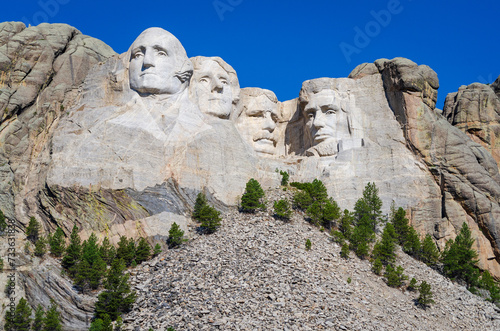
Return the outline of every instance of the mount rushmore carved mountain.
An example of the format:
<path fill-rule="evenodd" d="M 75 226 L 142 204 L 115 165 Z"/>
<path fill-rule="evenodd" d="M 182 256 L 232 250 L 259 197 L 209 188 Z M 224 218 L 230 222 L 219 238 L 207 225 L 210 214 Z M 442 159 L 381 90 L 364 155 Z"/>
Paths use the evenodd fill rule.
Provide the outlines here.
<path fill-rule="evenodd" d="M 500 278 L 500 188 L 498 135 L 500 104 L 499 79 L 491 86 L 475 83 L 449 95 L 443 110 L 436 109 L 439 79 L 432 69 L 403 58 L 383 59 L 357 66 L 347 78 L 320 78 L 305 81 L 296 99 L 280 102 L 272 91 L 258 88 L 240 88 L 236 71 L 221 58 L 197 56 L 190 59 L 180 41 L 164 29 L 150 28 L 142 33 L 124 54 L 116 54 L 109 46 L 65 24 L 43 24 L 28 28 L 22 23 L 0 23 L 0 129 L 0 208 L 23 234 L 31 215 L 40 221 L 46 234 L 60 226 L 68 237 L 74 224 L 78 225 L 84 238 L 94 231 L 116 242 L 120 235 L 148 237 L 151 242 L 164 242 L 174 221 L 187 231 L 194 200 L 199 192 L 205 192 L 211 204 L 223 211 L 236 204 L 249 178 L 255 178 L 266 188 L 279 185 L 280 176 L 274 169 L 289 171 L 292 181 L 322 180 L 331 195 L 342 208 L 351 209 L 368 182 L 376 183 L 387 214 L 392 201 L 406 209 L 412 224 L 422 234 L 430 233 L 440 248 L 456 236 L 463 222 L 467 222 L 473 233 L 481 267 Z M 50 290 L 35 281 L 50 269 L 35 268 L 30 258 L 21 258 L 23 278 L 31 280 L 23 290 L 26 296 L 48 301 Z M 52 289 L 64 300 L 74 300 L 63 289 Z M 85 308 L 73 313 L 75 320 L 85 321 Z M 19 234 L 19 252 L 25 238 Z"/>

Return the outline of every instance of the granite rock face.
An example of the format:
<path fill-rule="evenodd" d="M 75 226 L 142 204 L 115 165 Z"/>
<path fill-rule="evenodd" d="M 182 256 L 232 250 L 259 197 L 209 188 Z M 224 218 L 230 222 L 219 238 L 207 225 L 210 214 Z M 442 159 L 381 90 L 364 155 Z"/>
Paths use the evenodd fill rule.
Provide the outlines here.
<path fill-rule="evenodd" d="M 319 177 L 342 209 L 352 209 L 367 183 L 374 182 L 384 203 L 383 212 L 388 213 L 392 201 L 407 210 L 413 224 L 421 234 L 431 233 L 441 247 L 456 234 L 464 220 L 472 227 L 482 266 L 500 278 L 500 234 L 496 230 L 500 221 L 500 177 L 494 151 L 498 81 L 487 91 L 476 87 L 488 95 L 488 104 L 477 98 L 478 110 L 474 114 L 465 103 L 468 87 L 448 100 L 444 115 L 456 121 L 454 126 L 435 108 L 439 83 L 436 73 L 428 67 L 402 58 L 380 60 L 359 66 L 346 78 L 322 78 L 305 81 L 296 99 L 280 102 L 272 91 L 256 88 L 240 88 L 235 69 L 218 57 L 188 57 L 180 41 L 162 28 L 150 28 L 143 32 L 125 53 L 118 55 L 102 42 L 85 36 L 70 26 L 42 24 L 28 29 L 21 23 L 2 23 L 0 27 L 0 106 L 3 110 L 0 127 L 0 208 L 19 227 L 19 247 L 24 241 L 23 232 L 31 215 L 42 221 L 44 234 L 60 226 L 68 236 L 74 224 L 79 225 L 83 239 L 95 232 L 116 242 L 120 235 L 148 238 L 151 243 L 164 242 L 174 221 L 187 231 L 192 227 L 190 215 L 197 194 L 202 191 L 219 210 L 227 210 L 237 204 L 249 178 L 255 178 L 266 188 L 278 186 L 281 178 L 276 169 L 289 171 L 292 181 L 310 181 Z M 25 295 L 44 301 L 57 297 L 64 306 L 79 296 L 75 292 L 60 298 L 57 294 L 63 290 L 51 286 L 44 289 L 38 280 L 51 270 L 26 263 Z M 477 143 L 477 131 L 465 133 L 458 128 L 461 118 L 478 120 L 484 139 Z M 76 309 L 63 311 L 64 321 L 80 326 L 86 313 L 85 304 Z M 488 113 L 489 124 L 479 123 L 484 112 Z"/>
<path fill-rule="evenodd" d="M 498 164 L 500 163 L 500 122 L 500 100 L 499 95 L 495 93 L 495 88 L 498 93 L 498 89 L 496 85 L 489 86 L 484 84 L 475 83 L 468 86 L 463 86 L 459 88 L 458 92 L 448 94 L 443 111 L 443 114 L 451 124 L 458 128 L 468 135 L 472 140 L 480 144 L 490 152 Z"/>

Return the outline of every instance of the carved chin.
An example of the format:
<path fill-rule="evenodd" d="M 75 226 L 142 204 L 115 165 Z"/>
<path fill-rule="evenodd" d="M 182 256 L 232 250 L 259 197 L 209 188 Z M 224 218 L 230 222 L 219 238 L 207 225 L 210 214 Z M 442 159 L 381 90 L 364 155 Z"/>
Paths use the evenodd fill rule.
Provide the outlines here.
<path fill-rule="evenodd" d="M 275 142 L 271 140 L 263 139 L 259 140 L 254 142 L 254 148 L 257 153 L 270 155 L 274 155 L 276 150 L 275 149 Z"/>
<path fill-rule="evenodd" d="M 306 151 L 306 155 L 309 156 L 318 156 L 322 157 L 329 156 L 333 156 L 337 154 L 338 152 L 338 144 L 336 140 L 330 139 L 329 139 L 310 148 Z"/>

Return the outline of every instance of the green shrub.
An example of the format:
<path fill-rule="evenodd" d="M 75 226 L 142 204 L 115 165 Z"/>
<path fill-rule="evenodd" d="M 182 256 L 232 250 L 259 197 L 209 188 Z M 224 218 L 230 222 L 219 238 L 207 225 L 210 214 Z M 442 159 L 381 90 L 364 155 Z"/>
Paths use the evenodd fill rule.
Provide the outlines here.
<path fill-rule="evenodd" d="M 245 192 L 242 196 L 241 201 L 241 211 L 248 213 L 254 213 L 258 209 L 265 209 L 265 205 L 263 204 L 262 199 L 264 198 L 265 194 L 263 190 L 258 181 L 252 178 L 247 182 Z"/>
<path fill-rule="evenodd" d="M 49 239 L 50 253 L 56 257 L 61 257 L 65 250 L 65 242 L 64 233 L 63 231 L 59 226 L 54 234 L 54 235 L 49 236 Z"/>
<path fill-rule="evenodd" d="M 306 250 L 310 250 L 312 246 L 311 240 L 309 239 L 307 239 L 305 244 L 305 248 Z"/>
<path fill-rule="evenodd" d="M 383 264 L 379 258 L 378 258 L 376 259 L 375 259 L 372 266 L 372 270 L 375 274 L 380 275 L 382 274 Z"/>
<path fill-rule="evenodd" d="M 170 248 L 174 248 L 179 246 L 184 242 L 188 240 L 184 238 L 184 231 L 180 229 L 179 225 L 178 224 L 174 222 L 171 227 L 169 231 L 169 236 L 167 240 L 168 247 Z"/>
<path fill-rule="evenodd" d="M 419 289 L 419 296 L 417 299 L 417 301 L 424 309 L 428 307 L 432 304 L 435 303 L 433 299 L 432 300 L 433 294 L 431 290 L 431 285 L 424 281 L 423 280 L 418 289 Z"/>
<path fill-rule="evenodd" d="M 141 237 L 137 246 L 135 260 L 137 264 L 139 264 L 151 258 L 151 247 L 145 238 Z"/>
<path fill-rule="evenodd" d="M 415 291 L 417 288 L 417 282 L 415 278 L 412 278 L 410 281 L 410 282 L 407 288 L 410 291 Z"/>
<path fill-rule="evenodd" d="M 386 277 L 387 283 L 388 286 L 393 287 L 399 287 L 403 285 L 405 280 L 409 279 L 408 278 L 407 276 L 403 274 L 404 270 L 400 265 L 395 268 L 390 264 L 386 266 L 386 270 L 384 274 L 384 277 Z"/>
<path fill-rule="evenodd" d="M 40 223 L 34 218 L 36 217 L 30 217 L 30 219 L 28 227 L 26 229 L 26 233 L 27 239 L 34 243 L 38 240 L 39 236 L 40 228 Z"/>
<path fill-rule="evenodd" d="M 154 256 L 156 257 L 157 256 L 162 252 L 161 245 L 158 243 L 157 243 L 154 248 L 153 255 Z"/>
<path fill-rule="evenodd" d="M 281 185 L 283 186 L 287 186 L 288 185 L 289 177 L 289 173 L 285 171 L 281 171 L 281 169 L 279 172 L 282 177 L 281 181 Z"/>
<path fill-rule="evenodd" d="M 386 265 L 394 262 L 396 258 L 395 248 L 396 249 L 394 226 L 389 222 L 385 227 L 382 236 L 381 240 L 375 244 L 372 254 L 373 259 L 378 260 L 384 265 Z"/>
<path fill-rule="evenodd" d="M 222 220 L 220 216 L 220 212 L 218 211 L 214 208 L 210 206 L 205 206 L 201 211 L 202 216 L 200 216 L 201 222 L 201 231 L 208 234 L 214 233 L 218 228 L 219 227 Z"/>
<path fill-rule="evenodd" d="M 288 200 L 284 199 L 280 199 L 282 200 L 275 201 L 274 204 L 274 208 L 275 216 L 280 219 L 287 221 L 289 221 L 292 214 Z"/>
<path fill-rule="evenodd" d="M 350 254 L 349 245 L 345 243 L 344 243 L 341 248 L 340 256 L 345 259 L 348 259 Z"/>
<path fill-rule="evenodd" d="M 206 205 L 207 207 L 207 200 L 205 194 L 201 193 L 198 193 L 195 203 L 192 215 L 193 218 L 198 221 L 201 222 L 201 218 L 200 220 L 201 215 L 201 211 Z"/>
<path fill-rule="evenodd" d="M 35 246 L 34 255 L 38 257 L 43 257 L 47 250 L 46 245 L 46 239 L 42 238 L 40 238 L 36 241 Z"/>
<path fill-rule="evenodd" d="M 430 266 L 436 266 L 439 261 L 440 255 L 435 243 L 430 234 L 426 234 L 426 235 L 421 245 L 420 259 L 425 263 Z"/>

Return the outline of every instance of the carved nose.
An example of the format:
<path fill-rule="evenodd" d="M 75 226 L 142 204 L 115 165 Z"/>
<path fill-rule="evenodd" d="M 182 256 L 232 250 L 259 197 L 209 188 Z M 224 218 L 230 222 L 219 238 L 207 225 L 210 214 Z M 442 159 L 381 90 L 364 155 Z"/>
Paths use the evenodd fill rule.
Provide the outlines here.
<path fill-rule="evenodd" d="M 273 120 L 269 112 L 266 112 L 264 125 L 263 128 L 263 129 L 267 130 L 271 132 L 273 132 L 276 127 L 276 123 Z"/>
<path fill-rule="evenodd" d="M 223 86 L 220 81 L 216 80 L 213 84 L 212 88 L 212 92 L 218 93 L 222 93 L 223 91 Z"/>
<path fill-rule="evenodd" d="M 150 53 L 152 52 L 146 52 L 144 56 L 143 63 L 143 67 L 145 68 L 154 67 L 155 65 L 154 60 L 154 56 Z"/>
<path fill-rule="evenodd" d="M 313 123 L 314 127 L 319 128 L 321 128 L 325 126 L 325 124 L 322 113 L 323 112 L 320 111 L 316 112 L 316 115 L 313 121 Z"/>

